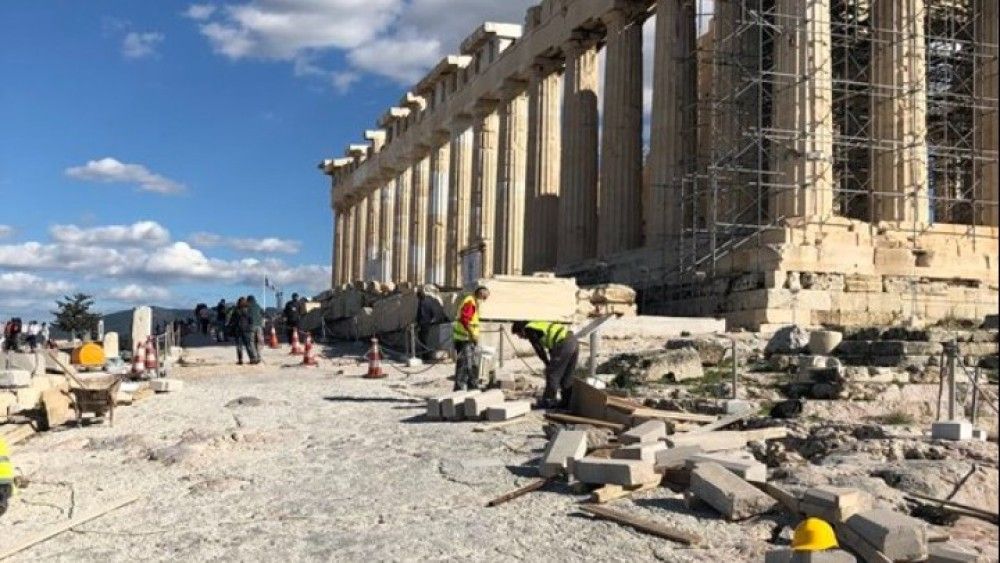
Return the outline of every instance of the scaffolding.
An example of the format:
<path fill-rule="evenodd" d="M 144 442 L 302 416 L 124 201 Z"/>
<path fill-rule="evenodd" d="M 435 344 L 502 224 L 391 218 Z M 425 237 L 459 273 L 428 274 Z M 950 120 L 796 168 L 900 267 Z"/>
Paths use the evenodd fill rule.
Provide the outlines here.
<path fill-rule="evenodd" d="M 871 230 L 887 218 L 887 205 L 930 220 L 912 221 L 913 229 L 927 229 L 932 223 L 966 224 L 974 245 L 976 228 L 997 213 L 997 200 L 985 197 L 982 169 L 997 163 L 996 148 L 983 145 L 982 120 L 997 119 L 997 97 L 983 82 L 992 79 L 983 69 L 997 57 L 997 45 L 983 40 L 983 0 L 924 0 L 922 13 L 912 16 L 900 11 L 904 2 L 872 0 L 830 0 L 829 29 L 832 122 L 831 138 L 817 138 L 824 134 L 791 127 L 781 111 L 789 102 L 787 90 L 806 80 L 801 60 L 791 65 L 776 60 L 780 41 L 806 37 L 805 3 L 788 0 L 698 0 L 698 19 L 711 21 L 695 53 L 699 79 L 699 96 L 692 110 L 697 112 L 699 148 L 697 162 L 667 185 L 653 186 L 671 191 L 667 204 L 680 206 L 681 223 L 662 253 L 667 268 L 662 282 L 645 287 L 646 299 L 671 301 L 706 293 L 705 279 L 715 279 L 721 262 L 739 248 L 744 256 L 756 249 L 758 266 L 742 274 L 763 272 L 761 254 L 767 233 L 787 224 L 778 201 L 783 193 L 805 191 L 801 178 L 791 177 L 779 162 L 804 135 L 814 135 L 810 142 L 832 142 L 832 215 L 869 223 Z M 926 131 L 926 147 L 908 146 L 904 135 L 886 133 L 885 105 L 906 103 L 914 88 L 926 89 L 926 123 L 907 124 Z M 927 185 L 923 192 L 887 189 L 877 172 L 880 159 L 908 159 L 926 149 L 927 178 L 914 180 L 914 185 Z M 923 60 L 911 68 L 925 69 L 925 76 L 900 80 L 901 73 L 884 65 L 900 64 L 899 53 L 918 57 L 923 49 Z M 924 43 L 914 48 L 916 26 L 899 24 L 922 17 Z"/>

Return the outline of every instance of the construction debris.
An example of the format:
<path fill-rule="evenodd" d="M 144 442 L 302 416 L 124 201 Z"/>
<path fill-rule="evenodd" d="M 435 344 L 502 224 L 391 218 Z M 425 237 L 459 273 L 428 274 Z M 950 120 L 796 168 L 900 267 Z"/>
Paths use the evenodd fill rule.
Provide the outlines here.
<path fill-rule="evenodd" d="M 697 464 L 692 471 L 690 489 L 691 493 L 711 506 L 728 520 L 743 520 L 769 511 L 775 508 L 777 502 L 719 464 L 709 462 Z"/>

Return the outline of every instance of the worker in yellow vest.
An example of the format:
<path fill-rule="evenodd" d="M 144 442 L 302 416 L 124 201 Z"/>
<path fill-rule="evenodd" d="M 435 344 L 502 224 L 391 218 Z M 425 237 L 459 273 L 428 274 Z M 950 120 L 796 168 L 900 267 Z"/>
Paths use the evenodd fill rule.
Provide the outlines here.
<path fill-rule="evenodd" d="M 478 387 L 478 382 L 474 370 L 474 358 L 479 339 L 479 310 L 480 304 L 489 298 L 489 289 L 479 286 L 472 295 L 467 295 L 460 304 L 453 326 L 453 339 L 456 355 L 456 365 L 454 390 L 470 390 Z"/>
<path fill-rule="evenodd" d="M 545 365 L 545 374 L 546 386 L 538 406 L 542 408 L 569 408 L 572 389 L 572 379 L 577 367 L 579 348 L 575 335 L 562 323 L 542 321 L 520 321 L 513 324 L 512 333 L 529 341 L 539 357 Z M 560 401 L 556 401 L 557 392 L 560 394 Z"/>
<path fill-rule="evenodd" d="M 13 494 L 14 488 L 14 467 L 9 457 L 9 449 L 3 438 L 0 438 L 0 517 L 6 512 L 9 500 Z"/>

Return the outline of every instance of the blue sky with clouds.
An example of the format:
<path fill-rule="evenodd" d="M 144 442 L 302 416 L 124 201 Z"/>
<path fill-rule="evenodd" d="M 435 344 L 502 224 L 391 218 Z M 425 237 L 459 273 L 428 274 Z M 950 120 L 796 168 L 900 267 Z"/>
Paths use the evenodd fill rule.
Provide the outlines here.
<path fill-rule="evenodd" d="M 322 158 L 340 155 L 409 85 L 483 20 L 520 22 L 530 0 L 226 0 L 211 3 L 113 0 L 6 0 L 0 3 L 0 248 L 0 316 L 44 316 L 57 296 L 77 289 L 97 295 L 99 308 L 108 312 L 142 303 L 185 306 L 257 290 L 265 274 L 287 289 L 311 294 L 328 287 L 331 237 L 328 183 L 315 167 Z"/>

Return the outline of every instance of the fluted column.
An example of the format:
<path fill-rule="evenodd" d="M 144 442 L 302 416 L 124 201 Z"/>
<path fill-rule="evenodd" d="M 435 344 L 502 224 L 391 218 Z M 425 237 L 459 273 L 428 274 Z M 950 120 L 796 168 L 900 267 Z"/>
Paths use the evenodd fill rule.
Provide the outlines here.
<path fill-rule="evenodd" d="M 352 269 L 354 273 L 354 281 L 358 281 L 367 279 L 366 272 L 366 263 L 368 252 L 367 248 L 369 243 L 368 228 L 368 205 L 369 201 L 367 197 L 361 197 L 354 206 L 355 231 L 354 262 Z"/>
<path fill-rule="evenodd" d="M 977 150 L 979 158 L 977 162 L 979 170 L 977 175 L 980 186 L 977 197 L 980 202 L 977 211 L 977 224 L 995 227 L 1000 226 L 997 203 L 1000 198 L 998 168 L 998 2 L 994 0 L 979 0 L 979 12 L 976 41 L 977 45 L 976 92 L 980 107 L 975 114 L 976 124 L 979 134 Z"/>
<path fill-rule="evenodd" d="M 523 84 L 515 87 L 513 92 L 508 91 L 505 101 L 501 104 L 499 116 L 500 126 L 499 132 L 500 144 L 498 163 L 496 241 L 495 273 L 506 274 L 521 274 L 523 270 L 523 246 L 524 232 L 527 124 L 527 97 L 523 90 Z"/>
<path fill-rule="evenodd" d="M 882 94 L 876 98 L 873 120 L 877 139 L 884 148 L 878 150 L 874 165 L 874 189 L 882 193 L 876 194 L 876 206 L 879 220 L 927 224 L 930 218 L 927 176 L 928 157 L 926 143 L 926 55 L 924 27 L 925 8 L 923 0 L 900 0 L 895 2 L 883 1 L 874 3 L 873 16 L 875 31 L 872 59 L 875 87 Z"/>
<path fill-rule="evenodd" d="M 673 247 L 684 227 L 681 184 L 684 177 L 695 170 L 698 145 L 697 124 L 697 105 L 696 18 L 694 0 L 659 0 L 656 9 L 656 19 L 650 149 L 648 164 L 651 168 L 649 208 L 647 212 L 646 244 L 655 247 Z M 694 202 L 683 202 L 684 207 Z"/>
<path fill-rule="evenodd" d="M 470 228 L 471 243 L 480 242 L 484 247 L 481 276 L 488 277 L 494 274 L 494 233 L 496 226 L 497 168 L 499 133 L 499 119 L 494 103 L 478 108 L 474 118 L 473 128 L 474 142 L 472 213 Z"/>
<path fill-rule="evenodd" d="M 430 213 L 429 202 L 430 176 L 430 161 L 428 157 L 422 155 L 411 169 L 412 195 L 410 269 L 410 278 L 416 283 L 422 284 L 428 282 L 427 267 L 428 228 Z"/>
<path fill-rule="evenodd" d="M 640 246 L 643 232 L 641 199 L 642 187 L 642 27 L 631 10 L 616 9 L 605 16 L 607 36 L 602 138 L 598 234 L 598 255 L 605 256 Z"/>
<path fill-rule="evenodd" d="M 345 228 L 345 215 L 343 206 L 335 209 L 334 218 L 334 232 L 332 248 L 332 258 L 333 270 L 331 274 L 331 287 L 336 286 L 343 282 L 345 270 L 344 264 Z"/>
<path fill-rule="evenodd" d="M 560 176 L 558 251 L 558 265 L 565 266 L 596 256 L 598 181 L 598 82 L 597 47 L 593 42 L 581 37 L 569 41 L 563 48 L 566 61 L 563 97 L 563 125 Z"/>
<path fill-rule="evenodd" d="M 561 131 L 560 126 L 560 94 L 562 85 L 561 62 L 546 60 L 534 64 L 528 93 L 527 183 L 526 187 L 527 201 L 525 213 L 525 271 L 529 272 L 554 269 L 556 263 L 559 216 Z"/>
<path fill-rule="evenodd" d="M 380 238 L 381 246 L 380 260 L 381 274 L 381 281 L 393 281 L 395 273 L 392 267 L 394 260 L 393 255 L 396 223 L 395 210 L 396 181 L 392 178 L 381 189 L 381 201 L 382 205 L 381 216 L 381 234 Z"/>
<path fill-rule="evenodd" d="M 450 143 L 445 140 L 432 152 L 430 164 L 431 172 L 430 199 L 430 209 L 428 229 L 428 256 L 427 269 L 429 282 L 442 287 L 445 283 L 447 230 L 448 226 L 448 207 L 449 193 Z"/>
<path fill-rule="evenodd" d="M 470 122 L 467 117 L 460 116 L 452 123 L 449 185 L 448 236 L 446 258 L 446 286 L 451 287 L 459 287 L 463 285 L 460 253 L 468 246 L 470 228 L 473 154 L 472 149 L 472 134 L 469 128 Z"/>
<path fill-rule="evenodd" d="M 343 241 L 339 249 L 341 253 L 342 269 L 339 284 L 345 284 L 352 282 L 354 278 L 353 264 L 353 250 L 355 242 L 355 205 L 347 204 L 344 209 L 344 226 Z"/>
<path fill-rule="evenodd" d="M 368 196 L 369 201 L 368 210 L 368 231 L 369 235 L 367 247 L 368 254 L 366 260 L 366 279 L 379 281 L 383 281 L 381 263 L 382 242 L 381 244 L 382 230 L 381 222 L 382 216 L 382 206 L 381 187 L 373 190 Z"/>
<path fill-rule="evenodd" d="M 790 137 L 776 150 L 773 168 L 778 173 L 777 182 L 783 187 L 770 193 L 771 218 L 807 218 L 811 220 L 824 220 L 833 214 L 833 121 L 830 5 L 828 0 L 777 0 L 776 11 L 781 15 L 777 24 L 782 30 L 782 40 L 775 43 L 774 56 L 777 79 L 772 110 L 774 127 Z"/>
<path fill-rule="evenodd" d="M 413 281 L 408 272 L 410 241 L 411 194 L 411 170 L 407 168 L 399 174 L 396 180 L 395 209 L 395 236 L 393 242 L 393 272 L 397 282 Z"/>

